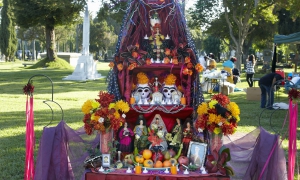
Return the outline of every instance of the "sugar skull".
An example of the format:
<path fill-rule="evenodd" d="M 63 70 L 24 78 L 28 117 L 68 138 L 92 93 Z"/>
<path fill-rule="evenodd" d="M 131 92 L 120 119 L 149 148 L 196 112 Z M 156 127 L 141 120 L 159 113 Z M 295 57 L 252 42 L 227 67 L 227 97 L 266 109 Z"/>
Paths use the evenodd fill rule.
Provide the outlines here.
<path fill-rule="evenodd" d="M 172 93 L 177 90 L 176 89 L 175 85 L 165 85 L 163 88 L 163 93 L 166 100 L 168 100 L 172 99 Z"/>
<path fill-rule="evenodd" d="M 140 96 L 142 100 L 147 99 L 148 99 L 150 95 L 152 92 L 150 86 L 147 84 L 138 84 L 138 86 L 136 90 L 140 95 Z"/>

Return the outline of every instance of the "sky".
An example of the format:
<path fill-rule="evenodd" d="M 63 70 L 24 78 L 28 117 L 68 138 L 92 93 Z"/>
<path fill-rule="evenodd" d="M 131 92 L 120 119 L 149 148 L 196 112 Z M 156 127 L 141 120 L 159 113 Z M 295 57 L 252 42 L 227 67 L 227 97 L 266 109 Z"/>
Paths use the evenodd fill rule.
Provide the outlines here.
<path fill-rule="evenodd" d="M 102 0 L 90 0 L 88 1 L 89 3 L 89 7 L 88 7 L 90 12 L 92 12 L 92 16 L 95 17 L 98 10 L 99 10 Z M 191 7 L 195 4 L 196 0 L 186 0 L 186 9 L 190 8 Z"/>

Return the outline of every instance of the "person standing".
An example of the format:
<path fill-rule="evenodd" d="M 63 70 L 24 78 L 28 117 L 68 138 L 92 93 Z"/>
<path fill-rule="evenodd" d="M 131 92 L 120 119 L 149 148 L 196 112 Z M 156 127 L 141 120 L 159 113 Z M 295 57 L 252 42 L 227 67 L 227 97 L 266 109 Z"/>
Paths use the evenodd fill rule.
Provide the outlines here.
<path fill-rule="evenodd" d="M 253 87 L 253 77 L 255 72 L 254 68 L 256 61 L 255 62 L 255 57 L 252 53 L 248 58 L 246 66 L 246 80 L 249 86 L 249 87 Z"/>
<path fill-rule="evenodd" d="M 284 79 L 283 78 L 280 74 L 274 73 L 269 73 L 271 74 L 267 74 L 260 78 L 259 82 L 259 86 L 261 90 L 261 103 L 260 107 L 263 108 L 273 109 L 274 97 L 274 86 L 276 82 L 276 81 Z M 268 102 L 267 99 L 267 95 L 268 97 Z"/>
<path fill-rule="evenodd" d="M 237 60 L 237 58 L 235 57 L 231 57 L 231 58 L 223 63 L 224 70 L 228 72 L 228 74 L 229 74 L 231 75 L 227 76 L 227 81 L 233 84 L 234 82 L 233 83 L 233 78 L 232 69 L 234 68 L 234 64 Z"/>

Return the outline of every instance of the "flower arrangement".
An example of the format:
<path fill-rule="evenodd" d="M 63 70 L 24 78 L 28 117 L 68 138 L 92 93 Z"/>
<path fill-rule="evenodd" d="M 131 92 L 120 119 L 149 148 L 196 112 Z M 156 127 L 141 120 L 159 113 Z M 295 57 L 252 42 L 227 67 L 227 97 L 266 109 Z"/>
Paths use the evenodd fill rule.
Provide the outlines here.
<path fill-rule="evenodd" d="M 31 81 L 27 83 L 28 84 L 23 87 L 23 91 L 25 95 L 32 95 L 34 91 L 34 87 L 32 81 Z"/>
<path fill-rule="evenodd" d="M 99 99 L 92 100 L 92 99 L 87 100 L 82 106 L 82 112 L 84 113 L 84 117 L 83 119 L 85 132 L 89 135 L 91 135 L 93 131 L 97 131 L 103 133 L 111 129 L 115 130 L 116 131 L 120 128 L 125 121 L 126 113 L 128 112 L 130 108 L 128 103 L 121 100 L 114 102 L 114 95 L 110 94 L 106 92 L 100 91 L 98 95 Z"/>
<path fill-rule="evenodd" d="M 197 111 L 198 115 L 198 117 L 195 123 L 195 128 L 207 129 L 209 131 L 215 133 L 213 134 L 218 134 L 222 133 L 225 135 L 227 135 L 235 133 L 237 126 L 237 124 L 240 120 L 240 110 L 238 106 L 235 102 L 230 102 L 229 98 L 225 95 L 221 94 L 217 94 L 212 97 L 210 101 L 201 103 L 198 107 Z"/>
<path fill-rule="evenodd" d="M 298 89 L 293 88 L 289 90 L 288 94 L 288 98 L 294 101 L 295 101 L 299 100 L 300 96 L 300 91 L 296 90 Z"/>

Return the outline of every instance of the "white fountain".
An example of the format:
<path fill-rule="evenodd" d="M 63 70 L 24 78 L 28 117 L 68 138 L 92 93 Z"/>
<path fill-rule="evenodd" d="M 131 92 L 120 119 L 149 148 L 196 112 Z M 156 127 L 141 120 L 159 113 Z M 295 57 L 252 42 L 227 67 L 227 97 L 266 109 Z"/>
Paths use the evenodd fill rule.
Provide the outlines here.
<path fill-rule="evenodd" d="M 90 18 L 88 8 L 88 4 L 85 9 L 83 25 L 83 45 L 82 54 L 79 58 L 75 69 L 72 75 L 66 76 L 68 77 L 63 78 L 63 80 L 76 80 L 80 81 L 93 80 L 103 78 L 106 76 L 101 76 L 101 74 L 98 74 L 97 69 L 97 61 L 93 61 L 93 56 L 89 54 L 89 50 L 90 30 Z"/>

